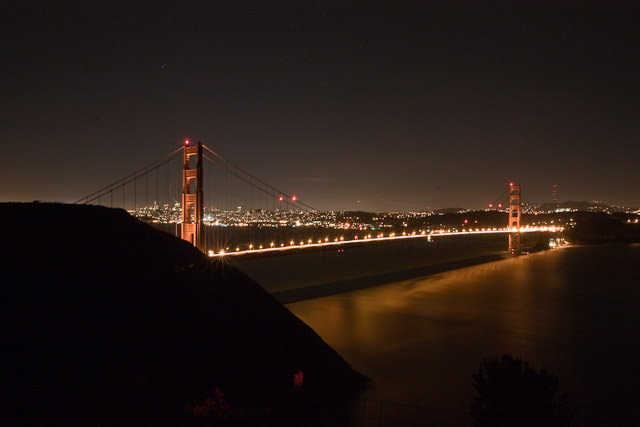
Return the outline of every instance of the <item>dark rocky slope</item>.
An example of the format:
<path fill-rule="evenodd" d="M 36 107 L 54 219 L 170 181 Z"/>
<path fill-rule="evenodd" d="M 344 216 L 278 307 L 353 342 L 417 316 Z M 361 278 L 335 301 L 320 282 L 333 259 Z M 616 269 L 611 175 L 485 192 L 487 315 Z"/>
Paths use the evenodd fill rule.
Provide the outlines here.
<path fill-rule="evenodd" d="M 241 272 L 223 263 L 214 263 L 185 242 L 131 218 L 125 211 L 99 207 L 36 203 L 32 204 L 0 204 L 3 315 L 4 319 L 4 417 L 18 423 L 132 425 L 166 424 L 227 425 L 317 425 L 337 423 L 332 411 L 348 405 L 366 380 L 354 371 L 309 328 Z M 294 386 L 294 375 L 303 371 L 303 386 Z"/>

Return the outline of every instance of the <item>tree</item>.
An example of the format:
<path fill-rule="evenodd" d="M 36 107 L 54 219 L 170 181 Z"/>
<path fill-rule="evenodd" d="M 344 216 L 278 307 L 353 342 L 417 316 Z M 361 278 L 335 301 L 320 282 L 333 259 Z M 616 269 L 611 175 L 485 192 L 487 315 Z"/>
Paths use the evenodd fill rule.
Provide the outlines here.
<path fill-rule="evenodd" d="M 537 371 L 530 367 L 526 361 L 505 354 L 500 359 L 484 360 L 479 369 L 473 376 L 473 385 L 477 393 L 474 397 L 471 406 L 471 413 L 477 426 L 564 426 L 569 425 L 575 410 L 569 407 L 566 393 L 558 395 L 558 378 L 544 370 Z"/>

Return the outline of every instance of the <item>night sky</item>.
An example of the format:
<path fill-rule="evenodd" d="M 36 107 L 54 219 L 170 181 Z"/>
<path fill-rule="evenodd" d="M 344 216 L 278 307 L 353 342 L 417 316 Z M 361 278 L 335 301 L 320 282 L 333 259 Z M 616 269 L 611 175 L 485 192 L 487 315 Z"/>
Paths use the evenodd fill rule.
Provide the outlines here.
<path fill-rule="evenodd" d="M 179 147 L 184 138 L 199 140 L 262 179 L 320 209 L 396 211 L 451 207 L 482 208 L 501 194 L 511 180 L 522 184 L 524 202 L 550 202 L 552 185 L 557 183 L 559 200 L 598 200 L 604 203 L 640 207 L 640 14 L 628 3 L 612 1 L 504 2 L 351 2 L 127 1 L 4 1 L 0 11 L 1 82 L 0 87 L 0 201 L 74 201 Z"/>

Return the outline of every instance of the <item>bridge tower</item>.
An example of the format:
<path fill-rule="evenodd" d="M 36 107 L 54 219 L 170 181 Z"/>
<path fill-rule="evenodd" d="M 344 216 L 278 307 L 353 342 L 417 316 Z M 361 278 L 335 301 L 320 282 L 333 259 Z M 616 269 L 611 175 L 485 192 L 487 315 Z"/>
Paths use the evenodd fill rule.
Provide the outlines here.
<path fill-rule="evenodd" d="M 509 206 L 510 204 L 509 212 L 508 229 L 510 230 L 509 237 L 509 249 L 512 254 L 517 254 L 521 251 L 520 238 L 521 202 L 521 186 L 510 182 L 509 193 Z"/>
<path fill-rule="evenodd" d="M 182 196 L 182 217 L 181 238 L 189 242 L 202 251 L 204 251 L 204 243 L 202 238 L 203 204 L 202 151 L 202 145 L 199 141 L 195 146 L 190 144 L 189 140 L 186 140 L 183 147 L 184 159 L 182 178 L 183 183 Z"/>

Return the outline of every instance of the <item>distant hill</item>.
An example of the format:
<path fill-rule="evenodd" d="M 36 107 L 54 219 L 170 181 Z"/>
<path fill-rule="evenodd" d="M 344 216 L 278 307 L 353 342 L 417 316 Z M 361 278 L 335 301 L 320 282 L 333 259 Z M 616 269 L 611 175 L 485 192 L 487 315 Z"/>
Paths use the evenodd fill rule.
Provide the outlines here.
<path fill-rule="evenodd" d="M 576 223 L 576 225 L 567 229 L 564 234 L 570 243 L 587 244 L 614 243 L 635 243 L 640 242 L 640 224 L 635 222 L 627 223 L 624 215 L 611 215 L 598 212 L 593 213 L 587 212 L 577 212 L 572 214 Z"/>
<path fill-rule="evenodd" d="M 458 213 L 466 211 L 466 209 L 459 207 L 448 207 L 450 208 L 445 208 L 437 209 L 433 211 L 436 214 L 447 214 Z"/>
<path fill-rule="evenodd" d="M 131 217 L 125 211 L 100 207 L 53 204 L 0 204 L 2 259 L 1 278 L 4 322 L 3 345 L 4 376 L 3 383 L 3 425 L 30 424 L 135 425 L 171 424 L 178 425 L 295 425 L 302 417 L 306 426 L 330 424 L 330 408 L 352 401 L 366 380 L 352 369 L 320 337 L 241 272 L 223 263 L 214 263 L 190 245 Z"/>

